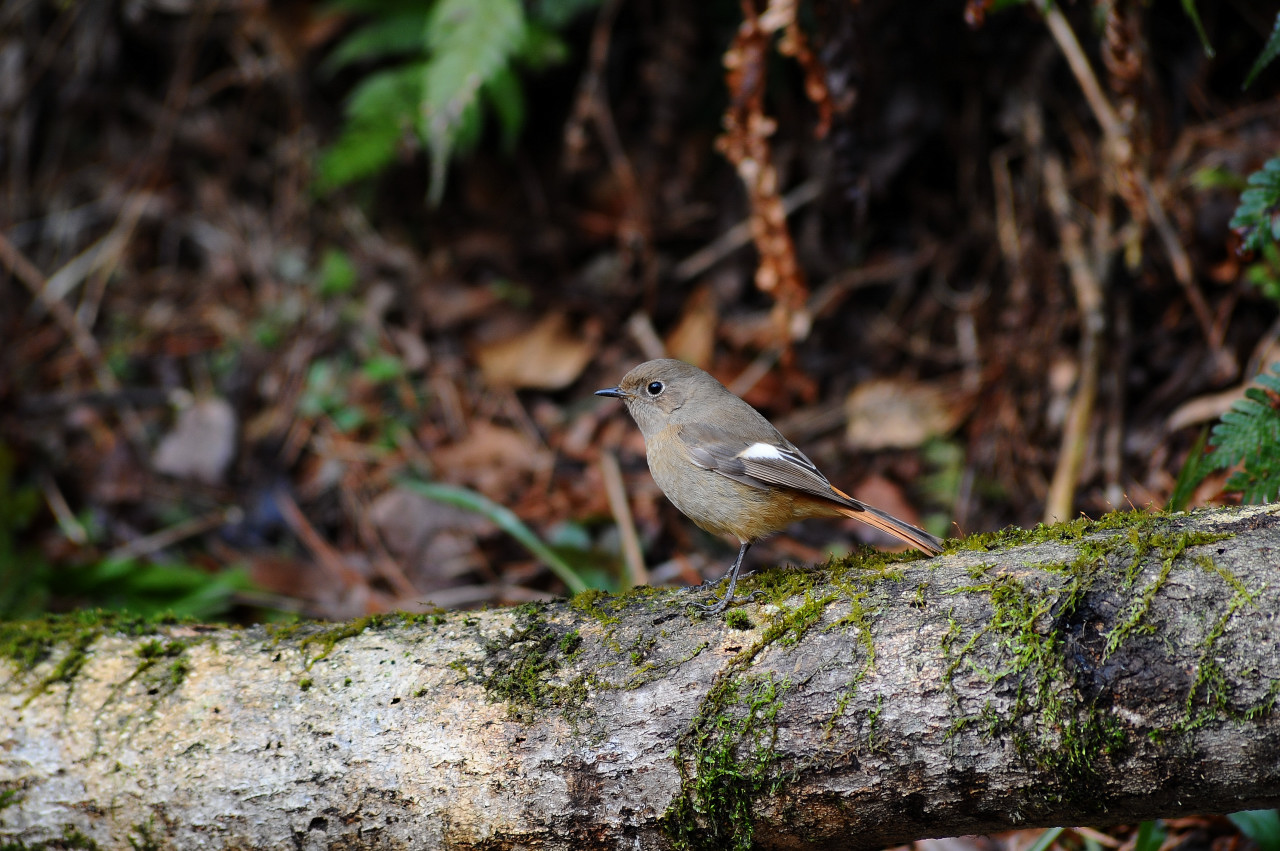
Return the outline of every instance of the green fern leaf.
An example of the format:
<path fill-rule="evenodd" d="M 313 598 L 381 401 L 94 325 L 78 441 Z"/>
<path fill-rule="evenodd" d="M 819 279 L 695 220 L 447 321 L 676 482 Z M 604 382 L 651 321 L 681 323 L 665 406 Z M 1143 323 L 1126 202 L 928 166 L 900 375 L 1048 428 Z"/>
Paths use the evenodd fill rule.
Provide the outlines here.
<path fill-rule="evenodd" d="M 519 77 L 508 68 L 498 72 L 484 88 L 485 97 L 497 116 L 502 132 L 503 147 L 509 153 L 514 151 L 524 122 L 525 114 L 525 100 Z"/>
<path fill-rule="evenodd" d="M 1264 388 L 1280 396 L 1280 362 L 1272 364 L 1272 373 L 1262 372 L 1255 379 L 1256 383 Z M 1265 404 L 1271 404 L 1271 399 L 1267 397 L 1265 393 L 1258 391 L 1259 400 Z M 1249 388 L 1252 390 L 1256 388 Z"/>
<path fill-rule="evenodd" d="M 1263 167 L 1249 176 L 1247 189 L 1241 195 L 1240 202 L 1229 225 L 1239 233 L 1243 241 L 1243 248 L 1253 251 L 1260 251 L 1265 244 L 1276 242 L 1280 237 L 1280 156 L 1266 162 Z"/>
<path fill-rule="evenodd" d="M 1280 363 L 1272 364 L 1270 373 L 1263 373 L 1256 378 L 1257 384 L 1246 389 L 1244 398 L 1235 401 L 1213 429 L 1211 439 L 1214 449 L 1208 460 L 1214 468 L 1221 469 L 1242 465 L 1242 469 L 1233 471 L 1223 490 L 1241 493 L 1245 501 L 1252 503 L 1269 502 L 1280 496 Z"/>
<path fill-rule="evenodd" d="M 519 50 L 526 28 L 525 14 L 520 0 L 441 0 L 431 11 L 427 26 L 427 43 L 431 54 L 423 73 L 423 94 L 420 132 L 432 156 L 429 201 L 435 206 L 443 196 L 446 169 L 468 112 L 476 110 L 482 87 L 507 68 L 514 54 Z"/>
<path fill-rule="evenodd" d="M 418 9 L 378 18 L 357 29 L 344 39 L 323 62 L 322 69 L 325 73 L 332 74 L 344 67 L 354 63 L 401 55 L 410 55 L 421 52 L 424 48 L 427 13 L 425 9 Z"/>
<path fill-rule="evenodd" d="M 602 0 L 535 0 L 531 5 L 531 12 L 532 16 L 547 26 L 554 29 L 562 29 L 570 23 L 583 12 L 601 5 Z"/>
<path fill-rule="evenodd" d="M 322 154 L 317 167 L 317 191 L 325 192 L 381 171 L 394 159 L 401 143 L 409 129 L 409 121 L 420 99 L 423 63 L 413 63 L 407 66 L 372 74 L 354 90 L 346 105 L 347 121 L 337 141 Z"/>

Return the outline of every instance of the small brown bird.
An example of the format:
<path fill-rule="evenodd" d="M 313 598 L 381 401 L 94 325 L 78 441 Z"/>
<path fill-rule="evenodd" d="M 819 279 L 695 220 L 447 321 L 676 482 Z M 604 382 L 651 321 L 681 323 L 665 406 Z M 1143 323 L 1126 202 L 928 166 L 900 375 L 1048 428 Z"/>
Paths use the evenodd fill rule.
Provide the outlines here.
<path fill-rule="evenodd" d="M 730 573 L 726 595 L 713 605 L 698 606 L 707 611 L 720 612 L 734 601 L 733 592 L 746 553 L 754 542 L 803 518 L 850 516 L 895 536 L 931 555 L 942 552 L 941 539 L 853 498 L 832 486 L 810 459 L 785 438 L 766 418 L 703 370 L 676 359 L 657 359 L 637 365 L 614 387 L 597 391 L 595 395 L 621 398 L 644 435 L 648 465 L 655 482 L 675 506 L 701 528 L 714 533 L 736 536 L 741 546 Z"/>

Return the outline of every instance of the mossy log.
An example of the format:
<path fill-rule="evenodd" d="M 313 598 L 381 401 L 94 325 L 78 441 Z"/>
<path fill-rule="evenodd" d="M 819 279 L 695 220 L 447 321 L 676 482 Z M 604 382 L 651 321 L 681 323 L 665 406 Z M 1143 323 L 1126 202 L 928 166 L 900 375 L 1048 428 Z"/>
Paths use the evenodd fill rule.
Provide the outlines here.
<path fill-rule="evenodd" d="M 1227 812 L 1280 804 L 1280 555 L 1280 506 L 1171 515 L 1129 514 L 955 542 L 942 557 L 913 561 L 870 555 L 811 570 L 773 569 L 746 580 L 762 597 L 715 618 L 690 609 L 695 592 L 649 590 L 488 612 L 369 618 L 349 624 L 235 630 L 80 617 L 4 627 L 0 719 L 0 839 L 32 847 L 169 848 L 873 848 L 923 837 L 987 832 L 1016 826 L 1106 824 L 1196 812 Z"/>

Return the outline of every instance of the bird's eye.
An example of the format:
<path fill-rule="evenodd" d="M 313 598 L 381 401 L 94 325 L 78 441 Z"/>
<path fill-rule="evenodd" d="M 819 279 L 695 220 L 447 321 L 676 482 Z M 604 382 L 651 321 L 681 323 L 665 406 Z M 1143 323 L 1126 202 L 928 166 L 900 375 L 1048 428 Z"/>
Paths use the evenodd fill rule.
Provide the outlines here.
<path fill-rule="evenodd" d="M 651 397 L 655 397 L 661 394 L 665 388 L 664 384 L 659 381 L 653 381 L 646 386 L 646 391 Z"/>

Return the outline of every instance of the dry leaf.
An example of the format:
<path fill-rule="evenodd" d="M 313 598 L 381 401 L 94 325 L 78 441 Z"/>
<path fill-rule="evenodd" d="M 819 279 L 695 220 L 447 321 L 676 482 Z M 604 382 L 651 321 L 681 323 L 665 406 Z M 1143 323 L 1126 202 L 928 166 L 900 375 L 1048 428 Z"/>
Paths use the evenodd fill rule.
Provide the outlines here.
<path fill-rule="evenodd" d="M 153 456 L 153 467 L 159 472 L 181 478 L 189 478 L 213 484 L 221 482 L 235 454 L 237 421 L 234 409 L 224 398 L 207 398 L 198 400 L 180 412 L 174 428 L 162 439 Z"/>
<path fill-rule="evenodd" d="M 711 362 L 718 318 L 714 293 L 710 287 L 704 285 L 693 292 L 686 302 L 679 322 L 667 337 L 665 347 L 669 357 L 680 359 L 706 369 Z"/>
<path fill-rule="evenodd" d="M 528 475 L 544 470 L 552 463 L 550 453 L 534 444 L 518 431 L 478 421 L 463 440 L 435 451 L 432 456 L 441 479 L 474 487 L 502 504 L 509 505 L 513 500 L 513 495 Z"/>
<path fill-rule="evenodd" d="M 966 412 L 965 397 L 935 384 L 887 379 L 870 381 L 859 385 L 847 396 L 844 404 L 846 419 L 846 444 L 852 448 L 868 450 L 917 447 L 932 438 L 944 435 L 956 427 Z"/>
<path fill-rule="evenodd" d="M 599 333 L 598 323 L 588 322 L 585 327 L 572 327 L 564 313 L 552 313 L 540 320 L 530 329 L 512 337 L 479 346 L 474 352 L 487 383 L 494 386 L 559 390 L 575 381 L 596 352 Z"/>
<path fill-rule="evenodd" d="M 420 296 L 423 313 L 434 329 L 440 331 L 447 330 L 482 317 L 500 304 L 499 296 L 492 288 L 461 284 L 451 281 L 436 280 L 421 289 Z"/>
<path fill-rule="evenodd" d="M 429 499 L 406 489 L 396 488 L 382 494 L 368 507 L 366 518 L 380 533 L 390 552 L 404 567 L 406 573 L 420 590 L 428 592 L 447 585 L 484 564 L 475 539 L 494 530 L 493 524 L 479 514 Z"/>

